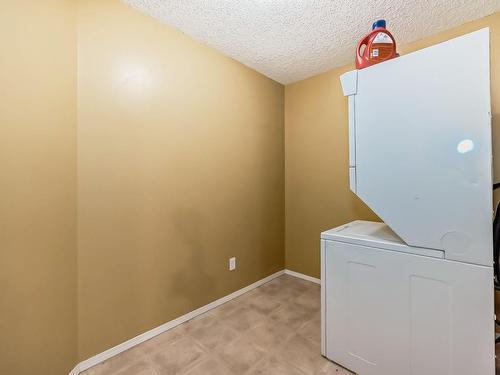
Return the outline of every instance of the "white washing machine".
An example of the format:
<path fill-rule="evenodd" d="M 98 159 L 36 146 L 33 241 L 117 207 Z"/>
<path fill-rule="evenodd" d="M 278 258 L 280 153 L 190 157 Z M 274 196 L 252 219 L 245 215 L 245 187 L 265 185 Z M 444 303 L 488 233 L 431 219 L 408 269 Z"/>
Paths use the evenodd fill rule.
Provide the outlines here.
<path fill-rule="evenodd" d="M 478 31 L 362 70 L 349 72 L 340 77 L 349 108 L 349 172 L 351 188 L 385 223 L 357 221 L 321 233 L 322 273 L 322 350 L 324 356 L 361 375 L 491 375 L 495 374 L 492 216 L 491 125 L 489 57 L 489 28 Z"/>

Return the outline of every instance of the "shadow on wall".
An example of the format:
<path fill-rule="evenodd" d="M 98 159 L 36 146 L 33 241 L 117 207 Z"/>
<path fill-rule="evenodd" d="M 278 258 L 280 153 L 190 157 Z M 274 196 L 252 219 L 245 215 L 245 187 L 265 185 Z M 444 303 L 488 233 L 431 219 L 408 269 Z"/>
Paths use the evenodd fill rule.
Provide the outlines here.
<path fill-rule="evenodd" d="M 500 182 L 500 155 L 497 155 L 497 152 L 500 153 L 500 147 L 496 147 L 495 140 L 498 139 L 500 140 L 500 129 L 497 127 L 500 126 L 500 114 L 496 113 L 493 113 L 492 120 L 492 136 L 493 142 L 492 146 L 493 148 L 492 152 L 493 156 L 493 182 Z M 500 293 L 495 291 L 495 312 L 498 316 L 500 313 Z M 494 208 L 495 210 L 500 200 L 500 189 L 497 189 L 493 195 L 493 202 Z"/>
<path fill-rule="evenodd" d="M 500 129 L 497 127 L 500 126 L 500 113 L 493 113 L 492 118 L 492 137 L 493 141 L 492 144 L 493 166 L 493 183 L 500 182 L 500 143 L 497 148 L 495 140 L 500 140 Z M 496 207 L 500 199 L 500 189 L 497 189 L 494 194 L 494 206 Z"/>
<path fill-rule="evenodd" d="M 186 267 L 182 267 L 175 272 L 168 286 L 170 292 L 174 299 L 183 300 L 188 306 L 193 301 L 197 301 L 206 299 L 210 299 L 210 296 L 203 298 L 207 291 L 215 290 L 215 286 L 214 277 L 207 274 L 207 253 L 206 244 L 203 239 L 205 238 L 203 231 L 206 226 L 205 222 L 199 211 L 192 208 L 185 208 L 177 212 L 172 221 L 185 251 L 189 252 L 186 262 Z"/>

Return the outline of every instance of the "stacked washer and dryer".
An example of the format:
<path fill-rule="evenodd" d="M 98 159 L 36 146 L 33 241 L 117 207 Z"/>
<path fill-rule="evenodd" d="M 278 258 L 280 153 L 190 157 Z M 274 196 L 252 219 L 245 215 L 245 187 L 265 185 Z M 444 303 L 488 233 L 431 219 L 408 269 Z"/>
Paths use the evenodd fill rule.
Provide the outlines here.
<path fill-rule="evenodd" d="M 492 212 L 492 165 L 489 42 L 489 29 L 483 29 L 362 70 L 351 71 L 341 76 L 341 84 L 349 106 L 349 171 L 350 187 L 385 223 L 355 221 L 321 233 L 322 329 L 322 355 L 361 375 L 491 375 L 495 374 Z"/>

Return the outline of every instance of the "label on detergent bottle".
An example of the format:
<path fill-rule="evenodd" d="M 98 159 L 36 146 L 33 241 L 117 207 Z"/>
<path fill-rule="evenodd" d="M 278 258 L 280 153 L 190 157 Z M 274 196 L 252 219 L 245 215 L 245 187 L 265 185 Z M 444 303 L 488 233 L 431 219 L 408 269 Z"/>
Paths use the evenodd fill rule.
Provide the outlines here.
<path fill-rule="evenodd" d="M 384 43 L 393 44 L 393 42 L 391 38 L 387 34 L 383 32 L 379 32 L 375 37 L 373 40 L 373 43 Z"/>
<path fill-rule="evenodd" d="M 392 53 L 393 49 L 393 40 L 387 34 L 383 32 L 379 32 L 375 37 L 372 44 L 369 52 L 371 60 L 380 61 L 387 59 Z"/>

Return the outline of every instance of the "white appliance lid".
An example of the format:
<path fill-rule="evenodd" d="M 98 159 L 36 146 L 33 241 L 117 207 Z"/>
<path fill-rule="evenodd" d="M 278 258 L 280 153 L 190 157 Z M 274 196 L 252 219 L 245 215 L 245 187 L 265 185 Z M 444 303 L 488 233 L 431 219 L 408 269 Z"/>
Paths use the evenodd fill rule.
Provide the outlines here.
<path fill-rule="evenodd" d="M 326 240 L 350 243 L 371 247 L 414 254 L 439 258 L 444 258 L 444 251 L 440 250 L 415 247 L 407 245 L 401 238 L 384 223 L 358 220 L 346 224 L 321 233 L 321 239 Z"/>

